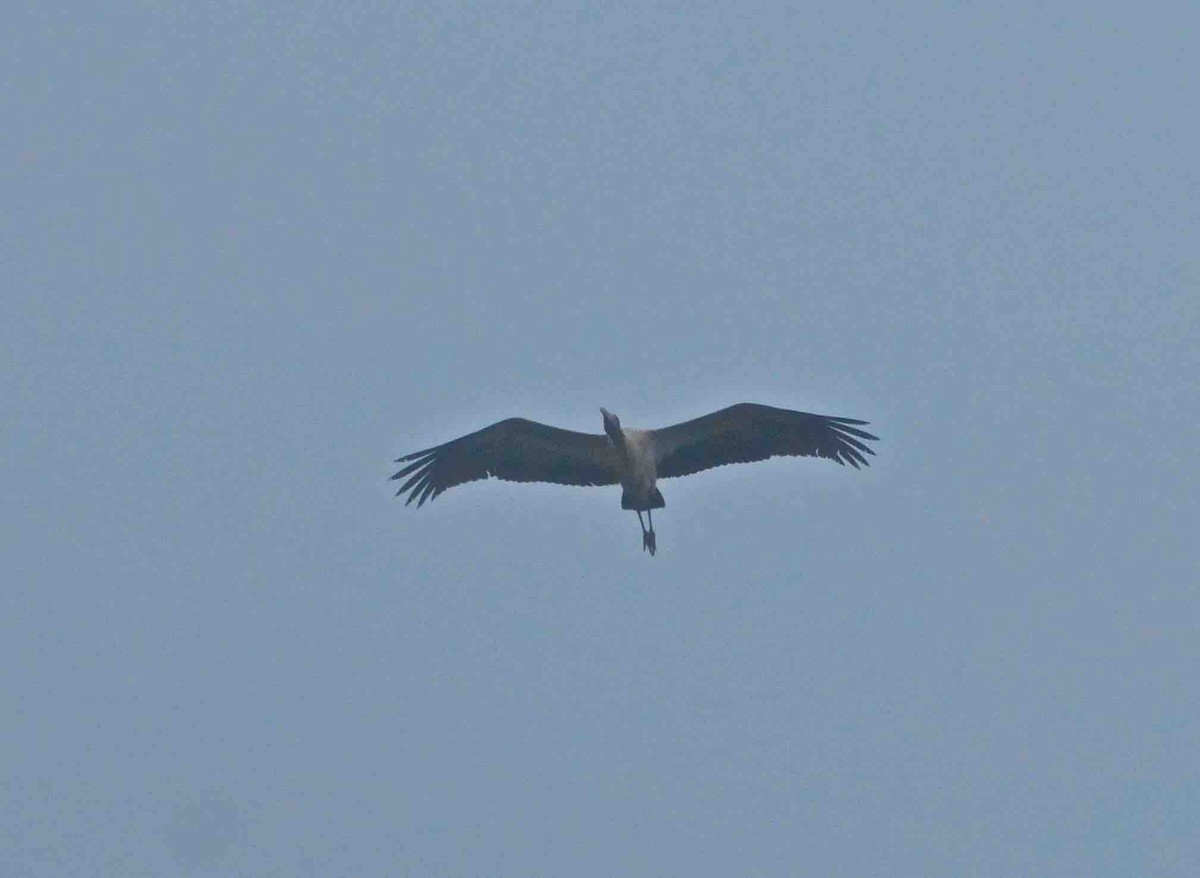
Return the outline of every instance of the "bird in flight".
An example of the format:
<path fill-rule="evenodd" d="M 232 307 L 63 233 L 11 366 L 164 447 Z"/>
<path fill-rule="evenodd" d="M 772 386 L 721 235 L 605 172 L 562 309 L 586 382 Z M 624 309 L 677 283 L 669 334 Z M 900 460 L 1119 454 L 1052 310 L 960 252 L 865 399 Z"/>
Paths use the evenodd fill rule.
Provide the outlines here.
<path fill-rule="evenodd" d="M 751 403 L 740 403 L 695 419 L 657 430 L 624 429 L 616 415 L 601 407 L 604 434 L 588 434 L 557 428 L 521 418 L 510 418 L 441 445 L 406 455 L 395 461 L 406 465 L 390 479 L 405 479 L 396 496 L 407 494 L 406 506 L 416 500 L 418 508 L 453 486 L 491 477 L 518 482 L 544 482 L 583 486 L 622 485 L 621 508 L 636 511 L 642 528 L 643 551 L 657 552 L 651 511 L 666 506 L 656 480 L 687 475 L 722 465 L 763 460 L 776 456 L 820 457 L 856 467 L 869 465 L 865 456 L 875 452 L 865 443 L 878 437 L 859 429 L 866 421 L 800 412 Z M 646 512 L 649 528 L 641 516 Z"/>

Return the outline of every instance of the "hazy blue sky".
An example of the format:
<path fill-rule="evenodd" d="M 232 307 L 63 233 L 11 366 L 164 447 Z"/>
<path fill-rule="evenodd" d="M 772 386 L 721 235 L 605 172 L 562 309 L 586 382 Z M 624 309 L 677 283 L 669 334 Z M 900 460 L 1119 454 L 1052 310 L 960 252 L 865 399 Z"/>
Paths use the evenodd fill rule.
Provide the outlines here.
<path fill-rule="evenodd" d="M 6 11 L 1 55 L 0 368 L 2 588 L 0 592 L 0 874 L 16 876 L 941 876 L 1190 876 L 1200 861 L 1200 466 L 1200 138 L 1197 4 L 1120 4 L 148 3 L 25 5 Z M 782 459 L 665 482 L 656 559 L 643 554 L 636 517 L 619 509 L 619 489 L 474 483 L 418 511 L 392 499 L 392 459 L 514 414 L 599 433 L 601 404 L 632 426 L 659 427 L 742 399 L 869 420 L 882 440 L 870 471 Z"/>

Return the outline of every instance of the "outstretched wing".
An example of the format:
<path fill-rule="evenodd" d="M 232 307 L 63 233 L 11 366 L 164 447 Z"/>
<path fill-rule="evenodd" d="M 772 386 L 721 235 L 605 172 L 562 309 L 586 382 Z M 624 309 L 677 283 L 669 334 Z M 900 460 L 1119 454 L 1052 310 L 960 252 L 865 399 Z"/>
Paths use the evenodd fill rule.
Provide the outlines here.
<path fill-rule="evenodd" d="M 504 480 L 522 482 L 534 481 L 573 485 L 609 485 L 619 481 L 615 457 L 605 436 L 568 431 L 520 418 L 510 418 L 447 443 L 399 458 L 396 462 L 409 464 L 390 478 L 394 480 L 408 477 L 396 495 L 408 494 L 406 506 L 416 500 L 419 507 L 451 487 L 491 476 Z"/>
<path fill-rule="evenodd" d="M 868 423 L 864 421 L 799 412 L 750 403 L 741 403 L 699 418 L 652 432 L 659 478 L 677 477 L 728 464 L 757 461 L 780 455 L 821 457 L 852 466 L 869 465 L 864 455 L 875 454 L 864 442 L 877 440 L 876 436 L 855 427 Z"/>

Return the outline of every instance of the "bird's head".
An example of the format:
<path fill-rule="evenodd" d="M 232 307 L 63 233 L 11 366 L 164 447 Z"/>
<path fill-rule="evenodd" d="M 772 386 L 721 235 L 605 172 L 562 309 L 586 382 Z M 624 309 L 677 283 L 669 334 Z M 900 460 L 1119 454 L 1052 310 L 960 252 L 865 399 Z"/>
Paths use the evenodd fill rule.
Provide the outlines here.
<path fill-rule="evenodd" d="M 621 428 L 619 419 L 616 415 L 601 406 L 600 410 L 602 414 L 605 432 L 616 441 L 621 434 Z"/>

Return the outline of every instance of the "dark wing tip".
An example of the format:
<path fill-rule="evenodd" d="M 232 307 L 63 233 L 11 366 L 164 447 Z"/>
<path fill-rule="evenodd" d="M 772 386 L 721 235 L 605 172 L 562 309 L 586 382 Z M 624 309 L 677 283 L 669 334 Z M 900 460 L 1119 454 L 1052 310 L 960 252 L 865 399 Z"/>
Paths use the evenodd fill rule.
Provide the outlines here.
<path fill-rule="evenodd" d="M 395 463 L 402 463 L 407 461 L 411 461 L 437 450 L 440 446 L 436 446 L 429 448 L 410 453 L 394 460 Z"/>
<path fill-rule="evenodd" d="M 433 465 L 436 461 L 436 448 L 431 448 L 409 454 L 397 459 L 397 463 L 407 464 L 389 478 L 390 482 L 408 477 L 394 496 L 400 497 L 408 494 L 404 505 L 409 506 L 416 499 L 418 508 L 425 502 L 427 491 L 431 486 Z"/>
<path fill-rule="evenodd" d="M 856 427 L 865 426 L 871 422 L 862 420 L 829 416 L 825 419 L 832 423 L 838 431 L 864 439 L 872 441 L 879 441 L 878 437 L 864 430 L 856 429 Z"/>
<path fill-rule="evenodd" d="M 866 455 L 874 456 L 876 452 L 865 443 L 869 441 L 878 441 L 878 437 L 868 432 L 849 425 L 865 425 L 870 422 L 851 418 L 828 417 L 827 421 L 832 428 L 832 432 L 836 438 L 836 444 L 832 456 L 838 463 L 844 465 L 848 463 L 856 469 L 871 466 Z"/>

